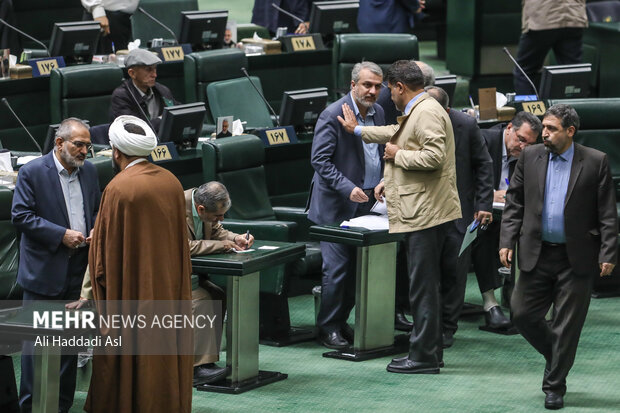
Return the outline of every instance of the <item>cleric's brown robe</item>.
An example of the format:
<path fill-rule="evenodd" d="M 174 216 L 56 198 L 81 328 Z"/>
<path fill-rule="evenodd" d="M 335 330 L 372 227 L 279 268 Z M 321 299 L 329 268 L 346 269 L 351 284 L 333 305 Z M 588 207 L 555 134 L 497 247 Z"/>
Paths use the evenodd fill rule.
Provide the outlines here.
<path fill-rule="evenodd" d="M 185 202 L 181 184 L 169 171 L 147 162 L 141 162 L 119 173 L 107 186 L 103 194 L 90 249 L 89 261 L 95 301 L 106 300 L 191 300 L 191 266 L 185 218 Z M 105 356 L 94 356 L 91 384 L 84 409 L 92 413 L 130 412 L 169 413 L 187 413 L 191 411 L 193 360 L 191 355 L 148 356 L 144 355 Z"/>

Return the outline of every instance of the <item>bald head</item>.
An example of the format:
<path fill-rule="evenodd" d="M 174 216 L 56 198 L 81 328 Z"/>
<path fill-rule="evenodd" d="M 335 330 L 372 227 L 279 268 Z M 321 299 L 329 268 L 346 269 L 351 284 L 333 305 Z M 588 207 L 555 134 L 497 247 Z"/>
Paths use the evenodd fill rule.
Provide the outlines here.
<path fill-rule="evenodd" d="M 433 68 L 429 65 L 421 61 L 415 61 L 415 62 L 422 72 L 424 80 L 424 87 L 434 85 L 435 81 L 435 77 Z"/>

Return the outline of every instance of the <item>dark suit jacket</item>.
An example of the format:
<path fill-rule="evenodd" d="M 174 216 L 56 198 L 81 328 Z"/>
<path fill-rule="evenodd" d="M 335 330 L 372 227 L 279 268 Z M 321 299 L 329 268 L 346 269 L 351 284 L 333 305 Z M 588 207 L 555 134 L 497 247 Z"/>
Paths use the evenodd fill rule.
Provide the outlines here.
<path fill-rule="evenodd" d="M 599 272 L 598 264 L 603 262 L 616 263 L 618 231 L 615 192 L 606 154 L 596 150 L 575 143 L 575 149 L 564 207 L 564 225 L 566 237 L 566 247 L 570 264 L 574 272 L 584 276 Z M 542 239 L 542 216 L 548 159 L 548 154 L 542 143 L 525 148 L 519 157 L 507 194 L 506 205 L 502 218 L 500 248 L 513 248 L 518 240 L 519 246 L 518 250 L 519 266 L 523 271 L 531 271 L 539 261 Z"/>
<path fill-rule="evenodd" d="M 13 199 L 12 210 L 12 222 L 21 233 L 20 256 L 17 281 L 25 289 L 42 295 L 55 296 L 62 292 L 68 272 L 69 257 L 71 250 L 63 245 L 62 240 L 66 230 L 70 227 L 67 210 L 57 170 L 53 159 L 54 151 L 46 155 L 30 162 L 20 169 Z M 100 200 L 100 193 L 96 169 L 88 160 L 79 171 L 79 179 L 83 197 L 87 235 L 93 227 Z M 79 271 L 84 272 L 87 264 L 87 254 L 82 254 L 86 257 Z"/>
<path fill-rule="evenodd" d="M 482 129 L 481 134 L 484 139 L 493 163 L 493 189 L 498 190 L 501 177 L 502 159 L 502 145 L 504 145 L 503 134 L 507 124 L 503 123 L 487 129 Z"/>
<path fill-rule="evenodd" d="M 455 153 L 457 188 L 461 204 L 462 218 L 457 221 L 457 228 L 462 234 L 473 220 L 473 213 L 481 210 L 491 212 L 493 199 L 492 176 L 493 172 L 492 168 L 493 164 L 475 119 L 462 112 L 450 109 L 449 116 L 453 127 L 455 139 Z"/>
<path fill-rule="evenodd" d="M 134 85 L 131 79 L 127 79 L 118 87 L 112 93 L 111 103 L 109 115 L 110 123 L 120 115 L 132 115 L 144 120 L 148 123 L 152 119 L 146 119 L 144 114 L 148 115 L 149 113 L 147 105 Z M 161 116 L 164 107 L 179 104 L 174 98 L 170 89 L 160 83 L 156 83 L 153 89 L 155 96 L 161 102 L 161 109 L 158 116 Z M 159 127 L 159 121 L 152 123 L 157 130 Z M 136 104 L 136 100 L 141 105 Z M 130 94 L 133 94 L 134 99 Z"/>
<path fill-rule="evenodd" d="M 337 120 L 337 116 L 343 116 L 341 107 L 344 102 L 353 108 L 350 92 L 344 97 L 328 106 L 321 114 L 316 124 L 312 147 L 311 162 L 315 172 L 311 186 L 308 218 L 319 225 L 338 223 L 354 216 L 358 204 L 349 200 L 350 193 L 356 187 L 364 188 L 365 159 L 361 138 L 346 132 Z M 384 125 L 384 114 L 382 108 L 375 103 L 374 108 L 376 112 L 374 116 L 375 126 Z M 383 158 L 384 145 L 379 145 L 380 158 Z"/>
<path fill-rule="evenodd" d="M 383 85 L 376 103 L 380 105 L 383 108 L 385 116 L 385 125 L 397 124 L 397 117 L 401 116 L 402 112 L 398 111 L 395 106 L 391 98 L 390 90 L 387 85 L 387 82 L 383 82 Z"/>
<path fill-rule="evenodd" d="M 414 26 L 415 11 L 419 8 L 418 0 L 361 0 L 359 6 L 357 24 L 360 33 L 408 33 Z"/>

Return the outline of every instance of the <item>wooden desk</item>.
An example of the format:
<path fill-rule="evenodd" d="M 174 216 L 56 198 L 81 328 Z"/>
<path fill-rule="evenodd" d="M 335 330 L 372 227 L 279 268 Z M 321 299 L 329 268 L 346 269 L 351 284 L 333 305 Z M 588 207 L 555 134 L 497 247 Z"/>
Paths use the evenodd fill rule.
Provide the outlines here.
<path fill-rule="evenodd" d="M 227 291 L 226 365 L 230 370 L 226 380 L 220 383 L 198 385 L 197 390 L 237 394 L 277 381 L 286 379 L 288 375 L 277 372 L 260 371 L 258 366 L 259 340 L 259 272 L 266 268 L 296 260 L 305 255 L 305 245 L 270 241 L 256 241 L 253 246 L 254 251 L 246 253 L 231 253 L 192 257 L 192 265 L 194 274 L 216 274 L 228 276 Z M 258 250 L 261 246 L 276 246 L 278 249 Z"/>
<path fill-rule="evenodd" d="M 395 342 L 394 331 L 395 287 L 397 243 L 404 238 L 404 234 L 389 234 L 387 230 L 375 231 L 359 228 L 346 229 L 335 226 L 311 226 L 310 237 L 322 241 L 338 243 L 357 247 L 357 253 L 355 319 L 355 334 L 353 347 L 345 350 L 325 352 L 322 356 L 353 361 L 361 361 L 404 352 L 408 349 L 407 335 L 398 336 Z"/>

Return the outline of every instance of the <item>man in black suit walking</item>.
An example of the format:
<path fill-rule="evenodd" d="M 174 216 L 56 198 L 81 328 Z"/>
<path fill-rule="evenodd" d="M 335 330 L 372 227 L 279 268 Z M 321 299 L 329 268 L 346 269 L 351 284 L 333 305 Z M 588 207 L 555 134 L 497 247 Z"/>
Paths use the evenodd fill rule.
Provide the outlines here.
<path fill-rule="evenodd" d="M 589 306 L 593 275 L 607 276 L 611 273 L 616 263 L 618 231 L 615 193 L 606 154 L 574 143 L 573 138 L 579 129 L 579 118 L 572 106 L 557 104 L 548 109 L 543 120 L 543 143 L 524 150 L 517 163 L 507 194 L 501 229 L 499 258 L 506 267 L 511 265 L 515 244 L 519 244 L 518 263 L 521 271 L 512 297 L 513 321 L 526 340 L 545 357 L 546 362 L 542 390 L 546 394 L 545 407 L 549 409 L 563 408 L 563 397 L 566 391 L 566 377 L 573 364 L 579 338 Z M 553 303 L 553 319 L 548 323 L 544 317 Z"/>
<path fill-rule="evenodd" d="M 462 218 L 455 221 L 450 236 L 454 243 L 456 252 L 458 252 L 469 224 L 474 220 L 487 225 L 492 222 L 493 178 L 493 163 L 476 122 L 474 118 L 462 112 L 449 108 L 449 98 L 447 93 L 441 88 L 434 86 L 428 86 L 424 89 L 443 106 L 448 113 L 454 130 L 457 188 L 461 204 Z M 443 342 L 444 348 L 452 345 L 454 334 L 458 327 L 458 321 L 464 300 L 467 274 L 471 261 L 470 247 L 457 260 L 457 271 L 451 279 L 441 279 L 442 311 Z"/>

